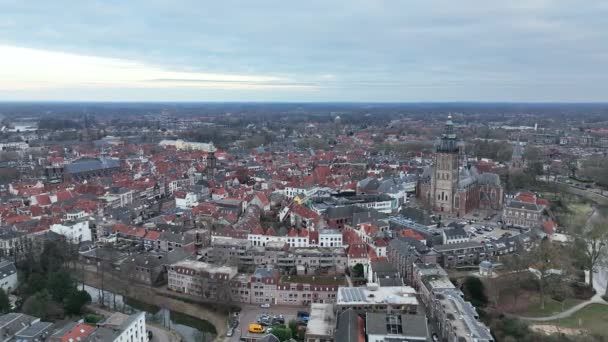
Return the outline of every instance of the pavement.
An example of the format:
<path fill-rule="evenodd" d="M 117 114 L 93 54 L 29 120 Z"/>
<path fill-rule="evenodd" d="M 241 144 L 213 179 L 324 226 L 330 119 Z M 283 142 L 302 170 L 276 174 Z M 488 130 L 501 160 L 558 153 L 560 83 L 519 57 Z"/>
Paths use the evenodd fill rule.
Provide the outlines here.
<path fill-rule="evenodd" d="M 146 323 L 146 329 L 152 332 L 152 338 L 149 342 L 181 342 L 182 339 L 177 332 L 167 330 L 163 328 Z"/>
<path fill-rule="evenodd" d="M 258 305 L 243 305 L 238 317 L 239 321 L 239 324 L 232 337 L 227 337 L 223 340 L 226 342 L 236 342 L 240 341 L 241 336 L 245 336 L 249 334 L 248 329 L 249 324 L 256 323 L 258 316 L 262 314 L 274 315 L 283 314 L 286 326 L 290 320 L 296 320 L 298 311 L 309 311 L 309 306 L 281 306 L 273 305 L 269 308 L 262 308 Z"/>

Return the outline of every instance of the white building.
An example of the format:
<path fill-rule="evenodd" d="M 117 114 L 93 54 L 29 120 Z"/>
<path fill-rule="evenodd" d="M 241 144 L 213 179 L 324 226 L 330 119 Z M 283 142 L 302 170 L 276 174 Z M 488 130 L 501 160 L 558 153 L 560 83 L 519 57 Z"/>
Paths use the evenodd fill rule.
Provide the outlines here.
<path fill-rule="evenodd" d="M 195 193 L 189 192 L 184 192 L 180 191 L 175 193 L 175 202 L 177 208 L 187 209 L 195 207 L 198 203 L 197 195 Z"/>
<path fill-rule="evenodd" d="M 116 312 L 109 317 L 102 323 L 98 323 L 98 328 L 89 336 L 88 341 L 121 342 L 147 342 L 148 340 L 145 318 L 145 313 L 141 312 L 131 315 L 127 315 Z"/>
<path fill-rule="evenodd" d="M 28 143 L 24 142 L 7 142 L 5 143 L 0 143 L 0 151 L 10 151 L 23 150 L 27 150 L 29 147 Z"/>
<path fill-rule="evenodd" d="M 342 234 L 340 231 L 333 229 L 323 229 L 319 231 L 319 240 L 318 245 L 321 247 L 342 247 L 343 243 L 342 242 Z"/>
<path fill-rule="evenodd" d="M 17 270 L 13 261 L 5 260 L 0 263 L 0 287 L 7 293 L 13 292 L 11 291 L 16 289 L 18 285 L 18 281 Z"/>
<path fill-rule="evenodd" d="M 53 224 L 50 228 L 51 231 L 66 237 L 67 241 L 73 243 L 77 243 L 87 241 L 92 241 L 92 236 L 88 220 L 82 220 L 84 221 L 66 222 L 59 224 Z"/>
<path fill-rule="evenodd" d="M 217 150 L 213 143 L 190 142 L 179 139 L 177 140 L 162 140 L 159 144 L 160 146 L 165 147 L 171 146 L 176 148 L 178 150 L 197 150 L 207 152 L 214 152 Z"/>

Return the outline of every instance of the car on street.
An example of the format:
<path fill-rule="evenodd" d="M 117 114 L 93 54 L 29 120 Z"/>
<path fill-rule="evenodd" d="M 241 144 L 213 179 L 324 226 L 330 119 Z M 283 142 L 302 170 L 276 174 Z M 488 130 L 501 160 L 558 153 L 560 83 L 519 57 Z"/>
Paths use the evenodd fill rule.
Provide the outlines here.
<path fill-rule="evenodd" d="M 263 308 L 270 308 L 270 304 L 268 303 L 263 303 L 265 304 L 261 304 L 260 307 Z"/>
<path fill-rule="evenodd" d="M 434 342 L 438 342 L 439 340 L 438 335 L 435 333 L 432 334 L 432 339 Z"/>
<path fill-rule="evenodd" d="M 232 328 L 230 330 L 229 328 L 226 334 L 227 338 L 228 337 L 234 336 L 233 335 L 234 332 Z"/>

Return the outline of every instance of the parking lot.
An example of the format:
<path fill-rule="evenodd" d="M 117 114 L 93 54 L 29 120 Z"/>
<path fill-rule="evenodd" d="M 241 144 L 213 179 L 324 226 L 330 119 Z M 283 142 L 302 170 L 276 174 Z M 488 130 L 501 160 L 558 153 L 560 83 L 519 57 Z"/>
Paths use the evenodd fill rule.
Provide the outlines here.
<path fill-rule="evenodd" d="M 244 305 L 239 315 L 239 325 L 234 331 L 233 337 L 227 337 L 225 341 L 230 341 L 235 342 L 240 341 L 241 337 L 246 339 L 251 335 L 264 335 L 262 334 L 253 334 L 248 332 L 248 328 L 249 324 L 257 322 L 257 318 L 262 314 L 266 314 L 270 316 L 279 315 L 283 315 L 286 326 L 290 320 L 295 320 L 297 316 L 297 311 L 309 311 L 309 307 L 281 306 L 272 306 L 269 308 L 262 308 L 258 305 Z"/>

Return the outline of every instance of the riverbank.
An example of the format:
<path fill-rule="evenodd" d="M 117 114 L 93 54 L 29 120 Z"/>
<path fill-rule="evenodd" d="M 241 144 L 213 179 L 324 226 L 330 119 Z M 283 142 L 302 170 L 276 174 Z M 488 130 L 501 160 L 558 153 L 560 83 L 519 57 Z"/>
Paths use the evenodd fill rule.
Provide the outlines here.
<path fill-rule="evenodd" d="M 166 289 L 158 288 L 154 288 L 120 279 L 107 272 L 104 274 L 103 281 L 98 273 L 91 270 L 90 266 L 75 272 L 81 282 L 87 285 L 97 288 L 101 288 L 115 293 L 142 303 L 200 319 L 209 322 L 215 329 L 217 339 L 223 338 L 227 331 L 227 314 L 206 307 L 204 303 L 199 304 L 192 301 L 186 301 L 175 298 L 175 293 L 171 293 Z"/>
<path fill-rule="evenodd" d="M 165 328 L 157 324 L 146 321 L 146 329 L 152 332 L 152 338 L 150 342 L 180 342 L 184 339 L 176 332 Z M 110 311 L 105 308 L 99 306 L 99 305 L 90 304 L 85 307 L 89 311 L 103 316 L 108 317 L 114 313 L 114 311 Z"/>

